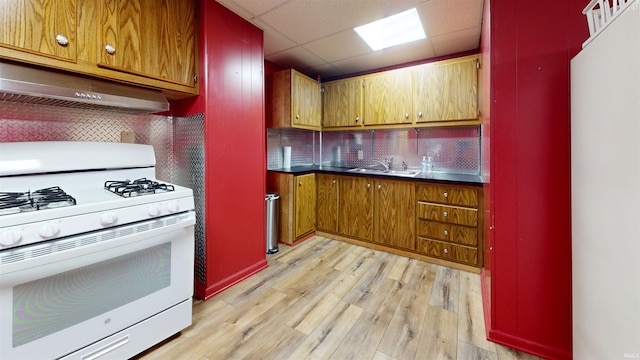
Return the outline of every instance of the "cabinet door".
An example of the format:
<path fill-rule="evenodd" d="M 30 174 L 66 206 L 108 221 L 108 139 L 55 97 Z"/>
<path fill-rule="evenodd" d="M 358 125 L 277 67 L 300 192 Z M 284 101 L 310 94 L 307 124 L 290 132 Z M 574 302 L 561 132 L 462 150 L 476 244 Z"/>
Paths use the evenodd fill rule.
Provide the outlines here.
<path fill-rule="evenodd" d="M 379 180 L 375 180 L 374 211 L 374 229 L 373 242 L 400 248 L 405 249 L 414 250 L 416 237 L 415 234 L 416 223 L 415 190 L 415 185 L 411 182 L 387 180 Z"/>
<path fill-rule="evenodd" d="M 362 78 L 334 81 L 323 84 L 324 91 L 323 94 L 323 121 L 322 125 L 324 128 L 358 126 L 362 126 Z"/>
<path fill-rule="evenodd" d="M 99 7 L 99 28 L 98 65 L 134 74 L 168 81 L 189 86 L 194 86 L 195 66 L 195 4 L 193 0 L 103 0 Z"/>
<path fill-rule="evenodd" d="M 292 105 L 292 125 L 297 125 L 311 127 L 320 127 L 321 123 L 321 111 L 322 107 L 321 86 L 319 82 L 308 77 L 296 71 L 292 71 L 292 92 L 291 97 Z"/>
<path fill-rule="evenodd" d="M 478 119 L 478 58 L 474 56 L 459 60 L 451 60 L 415 67 L 413 71 L 414 100 L 414 110 L 416 114 L 416 122 L 423 122 L 446 121 Z"/>
<path fill-rule="evenodd" d="M 2 31 L 0 38 L 0 45 L 39 55 L 75 62 L 77 49 L 76 30 L 76 0 L 37 1 L 33 0 L 12 0 L 10 1 L 0 1 L 0 27 Z"/>
<path fill-rule="evenodd" d="M 405 69 L 400 69 L 364 77 L 364 93 L 363 97 L 364 111 L 364 125 L 371 125 L 398 124 L 407 123 L 412 123 L 412 103 L 413 99 L 411 94 L 411 73 Z"/>
<path fill-rule="evenodd" d="M 339 214 L 338 209 L 339 183 L 339 177 L 335 175 L 323 174 L 316 174 L 317 198 L 317 229 L 332 232 L 338 232 L 338 218 Z"/>
<path fill-rule="evenodd" d="M 373 195 L 371 179 L 363 177 L 355 177 L 345 176 L 340 179 L 339 215 L 338 226 L 338 231 L 345 236 L 349 236 L 370 241 L 372 239 L 373 231 L 372 225 L 373 221 Z"/>
<path fill-rule="evenodd" d="M 298 238 L 315 230 L 316 204 L 316 193 L 315 174 L 307 174 L 294 177 L 295 187 L 295 237 Z"/>

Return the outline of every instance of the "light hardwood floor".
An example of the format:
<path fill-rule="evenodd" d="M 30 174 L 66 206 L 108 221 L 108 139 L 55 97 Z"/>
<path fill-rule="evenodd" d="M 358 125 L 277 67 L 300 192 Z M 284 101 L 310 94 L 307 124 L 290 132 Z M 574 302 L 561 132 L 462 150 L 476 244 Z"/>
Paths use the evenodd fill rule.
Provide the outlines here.
<path fill-rule="evenodd" d="M 295 247 L 280 246 L 280 252 L 268 256 L 268 268 L 206 301 L 194 301 L 193 325 L 167 341 L 139 355 L 136 359 L 335 359 L 492 359 L 497 360 L 538 358 L 486 341 L 479 275 L 316 236 Z"/>

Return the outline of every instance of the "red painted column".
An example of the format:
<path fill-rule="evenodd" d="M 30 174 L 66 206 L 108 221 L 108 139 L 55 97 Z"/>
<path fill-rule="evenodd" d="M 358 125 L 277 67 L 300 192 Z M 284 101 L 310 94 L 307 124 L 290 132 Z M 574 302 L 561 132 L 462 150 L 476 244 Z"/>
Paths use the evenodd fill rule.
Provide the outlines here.
<path fill-rule="evenodd" d="M 196 282 L 196 296 L 206 299 L 266 267 L 265 212 L 265 191 L 266 155 L 264 109 L 264 75 L 263 32 L 213 0 L 201 0 L 199 9 L 200 93 L 198 97 L 173 103 L 174 115 L 182 116 L 204 113 L 205 125 L 205 177 L 206 253 L 206 283 Z"/>
<path fill-rule="evenodd" d="M 533 2 L 504 0 L 486 1 L 489 6 L 489 25 L 483 29 L 483 38 L 483 55 L 490 58 L 490 70 L 484 72 L 490 79 L 490 118 L 485 120 L 483 136 L 488 133 L 490 144 L 484 144 L 489 150 L 489 222 L 485 225 L 489 248 L 485 248 L 488 258 L 483 274 L 484 294 L 489 339 L 547 358 L 571 358 L 572 341 L 571 326 L 571 232 L 570 143 L 570 84 L 569 63 L 588 36 L 587 22 L 581 12 L 587 1 L 579 0 L 546 0 Z"/>

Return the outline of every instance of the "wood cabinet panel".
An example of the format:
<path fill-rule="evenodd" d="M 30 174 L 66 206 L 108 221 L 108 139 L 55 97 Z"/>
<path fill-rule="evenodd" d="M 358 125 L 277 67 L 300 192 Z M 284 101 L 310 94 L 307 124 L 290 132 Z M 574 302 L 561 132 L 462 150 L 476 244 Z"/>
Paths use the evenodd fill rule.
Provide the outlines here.
<path fill-rule="evenodd" d="M 168 0 L 103 0 L 99 8 L 100 30 L 98 52 L 98 65 L 143 76 L 155 78 L 190 86 L 194 85 L 196 51 L 195 46 L 195 3 L 191 0 L 172 1 Z"/>
<path fill-rule="evenodd" d="M 343 235 L 371 241 L 373 233 L 373 198 L 372 179 L 364 177 L 346 176 L 340 177 L 339 196 L 339 210 L 338 231 Z"/>
<path fill-rule="evenodd" d="M 477 119 L 479 114 L 478 101 L 478 56 L 472 56 L 461 59 L 450 60 L 414 67 L 413 72 L 414 98 L 413 102 L 416 115 L 416 122 L 422 122 L 445 121 Z"/>
<path fill-rule="evenodd" d="M 10 1 L 0 1 L 0 27 L 3 31 L 0 35 L 0 46 L 8 47 L 27 52 L 61 60 L 75 62 L 77 54 L 77 26 L 76 22 L 77 8 L 76 0 L 58 0 L 54 1 L 34 0 L 14 0 Z"/>
<path fill-rule="evenodd" d="M 322 99 L 321 94 L 321 86 L 319 82 L 304 75 L 296 71 L 292 71 L 292 125 L 304 127 L 310 127 L 319 128 L 321 124 Z"/>
<path fill-rule="evenodd" d="M 430 220 L 470 226 L 478 226 L 478 209 L 471 209 L 449 206 L 444 206 L 430 203 L 420 202 L 418 204 L 418 216 L 421 218 Z"/>
<path fill-rule="evenodd" d="M 426 185 L 418 185 L 417 196 L 418 201 L 433 202 L 437 203 L 471 207 L 478 207 L 479 201 L 478 189 L 474 188 L 457 186 L 435 185 L 430 184 Z"/>
<path fill-rule="evenodd" d="M 412 111 L 411 78 L 410 70 L 404 69 L 400 69 L 363 77 L 363 82 L 364 92 L 363 96 L 364 118 L 364 125 L 408 124 L 413 122 Z"/>
<path fill-rule="evenodd" d="M 295 189 L 295 235 L 296 239 L 315 231 L 316 208 L 316 191 L 315 174 L 310 174 L 302 175 L 294 177 Z"/>
<path fill-rule="evenodd" d="M 415 185 L 411 182 L 376 179 L 374 183 L 375 190 L 374 201 L 374 232 L 372 241 L 382 244 L 410 250 L 415 249 Z"/>
<path fill-rule="evenodd" d="M 340 80 L 329 82 L 323 84 L 323 118 L 322 125 L 324 128 L 362 126 L 362 78 L 354 78 L 356 79 Z"/>
<path fill-rule="evenodd" d="M 478 250 L 477 248 L 464 246 L 421 238 L 418 238 L 417 250 L 425 254 L 426 255 L 444 259 L 475 266 L 479 266 Z"/>
<path fill-rule="evenodd" d="M 317 197 L 316 201 L 317 207 L 317 229 L 332 232 L 338 232 L 338 218 L 339 214 L 338 210 L 339 188 L 339 177 L 335 175 L 321 174 L 316 174 Z"/>
<path fill-rule="evenodd" d="M 421 237 L 439 240 L 448 241 L 465 245 L 474 246 L 478 246 L 478 232 L 477 228 L 459 226 L 436 222 L 423 220 L 419 220 L 418 224 L 417 235 Z"/>

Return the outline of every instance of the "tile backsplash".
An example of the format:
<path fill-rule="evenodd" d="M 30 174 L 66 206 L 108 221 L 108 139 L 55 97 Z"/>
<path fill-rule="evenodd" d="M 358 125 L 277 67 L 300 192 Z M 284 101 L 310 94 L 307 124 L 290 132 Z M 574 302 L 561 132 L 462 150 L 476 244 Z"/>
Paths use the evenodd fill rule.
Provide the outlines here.
<path fill-rule="evenodd" d="M 372 165 L 377 160 L 392 159 L 392 167 L 399 169 L 404 161 L 409 168 L 418 168 L 423 155 L 433 157 L 434 171 L 462 174 L 480 174 L 481 155 L 480 148 L 480 127 L 476 126 L 467 127 L 441 127 L 435 128 L 341 131 L 320 132 L 295 129 L 267 129 L 268 170 L 282 167 L 282 146 L 292 146 L 292 166 L 313 164 L 318 165 L 345 167 L 360 167 Z"/>

